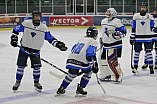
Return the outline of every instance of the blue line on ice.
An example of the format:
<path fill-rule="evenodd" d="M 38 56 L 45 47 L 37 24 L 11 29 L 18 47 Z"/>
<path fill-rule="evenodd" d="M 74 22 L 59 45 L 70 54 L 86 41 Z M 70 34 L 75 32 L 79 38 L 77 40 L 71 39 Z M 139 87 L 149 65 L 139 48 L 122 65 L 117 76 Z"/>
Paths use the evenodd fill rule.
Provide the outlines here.
<path fill-rule="evenodd" d="M 0 98 L 0 103 L 5 102 L 13 101 L 27 98 L 35 97 L 49 94 L 55 93 L 57 89 L 53 89 L 49 90 L 43 91 L 39 93 L 40 92 L 36 92 L 20 95 L 12 96 L 10 97 Z M 138 76 L 131 75 L 129 76 L 124 76 L 123 79 L 124 80 L 135 78 L 146 76 L 150 75 L 148 71 L 147 73 L 143 73 L 138 75 Z M 88 84 L 88 86 L 92 86 L 97 85 L 97 82 L 92 82 Z M 76 85 L 72 85 L 74 86 L 69 86 L 68 89 L 69 90 L 75 89 L 76 87 Z M 100 84 L 104 84 L 109 82 L 103 82 Z M 156 71 L 155 74 L 157 73 Z"/>

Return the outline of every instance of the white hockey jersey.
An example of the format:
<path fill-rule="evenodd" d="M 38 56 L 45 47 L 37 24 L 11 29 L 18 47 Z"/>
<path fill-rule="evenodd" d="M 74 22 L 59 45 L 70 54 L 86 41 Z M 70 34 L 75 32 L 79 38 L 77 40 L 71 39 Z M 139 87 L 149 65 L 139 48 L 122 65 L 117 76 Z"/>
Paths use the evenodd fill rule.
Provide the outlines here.
<path fill-rule="evenodd" d="M 79 69 L 81 68 L 82 70 L 86 70 L 90 68 L 91 68 L 90 63 L 87 59 L 87 57 L 96 57 L 96 52 L 98 44 L 98 42 L 92 38 L 88 37 L 83 37 L 85 38 L 80 39 L 77 44 L 75 44 L 71 50 L 71 52 L 67 60 L 66 68 Z"/>
<path fill-rule="evenodd" d="M 18 32 L 23 32 L 23 35 L 21 40 L 21 44 L 24 48 L 25 47 L 36 50 L 40 50 L 44 42 L 44 40 L 46 40 L 52 44 L 53 46 L 53 42 L 56 42 L 52 40 L 56 40 L 50 33 L 50 31 L 49 31 L 47 26 L 45 24 L 41 23 L 40 24 L 39 26 L 34 26 L 32 22 L 32 20 L 26 20 L 24 21 L 19 25 L 15 27 L 13 31 L 13 35 L 18 34 L 20 33 Z"/>
<path fill-rule="evenodd" d="M 120 39 L 117 40 L 117 39 L 110 38 L 105 32 L 106 31 L 112 31 L 114 33 L 116 31 L 125 32 L 126 34 L 126 29 L 124 25 L 121 23 L 120 19 L 116 18 L 115 18 L 110 21 L 108 20 L 110 19 L 106 18 L 101 21 L 102 31 L 102 40 L 104 44 L 103 47 L 104 45 L 104 49 L 117 48 L 117 49 L 122 47 L 122 40 Z"/>
<path fill-rule="evenodd" d="M 152 32 L 152 39 L 153 41 L 157 41 L 157 33 Z M 154 18 L 154 27 L 157 27 L 157 18 Z"/>
<path fill-rule="evenodd" d="M 153 16 L 148 13 L 147 12 L 145 16 L 141 16 L 140 13 L 136 13 L 133 17 L 132 24 L 132 32 L 131 37 L 135 37 L 135 41 L 138 42 L 151 42 L 152 40 L 151 32 L 153 27 L 154 27 L 154 23 Z"/>

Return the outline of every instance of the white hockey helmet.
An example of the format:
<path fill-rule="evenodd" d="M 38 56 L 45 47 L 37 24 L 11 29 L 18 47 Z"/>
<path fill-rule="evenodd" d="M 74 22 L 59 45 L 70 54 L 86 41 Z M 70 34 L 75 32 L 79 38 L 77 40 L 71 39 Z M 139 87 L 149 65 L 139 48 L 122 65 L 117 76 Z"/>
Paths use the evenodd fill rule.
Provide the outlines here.
<path fill-rule="evenodd" d="M 106 14 L 108 18 L 115 17 L 117 16 L 117 13 L 115 9 L 113 8 L 109 8 L 108 10 L 107 8 Z"/>

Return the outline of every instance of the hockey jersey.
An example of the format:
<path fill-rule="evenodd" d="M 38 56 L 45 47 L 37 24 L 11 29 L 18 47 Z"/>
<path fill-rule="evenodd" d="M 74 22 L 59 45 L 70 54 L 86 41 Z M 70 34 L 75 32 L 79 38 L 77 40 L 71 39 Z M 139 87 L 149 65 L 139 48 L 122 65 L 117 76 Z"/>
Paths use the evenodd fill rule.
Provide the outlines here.
<path fill-rule="evenodd" d="M 70 68 L 75 69 L 79 69 L 81 68 L 82 70 L 86 70 L 91 68 L 90 63 L 92 63 L 92 61 L 87 59 L 88 57 L 96 57 L 96 52 L 98 44 L 97 41 L 92 38 L 88 37 L 83 37 L 85 38 L 80 39 L 77 44 L 76 44 L 72 47 L 71 52 L 67 60 L 66 67 L 68 69 Z M 93 59 L 97 60 L 95 58 Z"/>
<path fill-rule="evenodd" d="M 21 40 L 21 44 L 24 48 L 25 47 L 36 50 L 40 50 L 44 42 L 44 40 L 46 40 L 52 44 L 53 46 L 57 40 L 53 37 L 48 29 L 48 28 L 45 24 L 41 23 L 40 24 L 39 26 L 34 26 L 32 22 L 32 20 L 26 20 L 24 21 L 19 25 L 15 27 L 13 31 L 13 35 L 17 35 L 20 33 L 18 32 L 23 32 L 23 35 Z"/>
<path fill-rule="evenodd" d="M 145 16 L 141 16 L 140 13 L 136 13 L 133 17 L 132 24 L 132 32 L 131 37 L 135 37 L 135 41 L 138 42 L 151 42 L 152 40 L 151 32 L 154 27 L 154 23 L 153 16 L 148 13 L 147 12 Z"/>
<path fill-rule="evenodd" d="M 157 41 L 157 33 L 154 33 L 152 30 L 152 39 L 153 41 Z M 154 18 L 154 27 L 157 27 L 157 18 Z"/>
<path fill-rule="evenodd" d="M 121 41 L 122 38 L 117 40 L 117 39 L 110 38 L 105 32 L 106 31 L 112 31 L 114 34 L 115 31 L 119 31 L 125 34 L 126 34 L 127 31 L 126 30 L 125 26 L 121 23 L 120 19 L 116 18 L 114 18 L 111 20 L 110 20 L 107 18 L 106 18 L 101 21 L 102 31 L 102 35 L 103 47 L 106 51 L 106 49 L 114 48 L 119 49 L 117 48 L 122 48 L 122 39 Z"/>

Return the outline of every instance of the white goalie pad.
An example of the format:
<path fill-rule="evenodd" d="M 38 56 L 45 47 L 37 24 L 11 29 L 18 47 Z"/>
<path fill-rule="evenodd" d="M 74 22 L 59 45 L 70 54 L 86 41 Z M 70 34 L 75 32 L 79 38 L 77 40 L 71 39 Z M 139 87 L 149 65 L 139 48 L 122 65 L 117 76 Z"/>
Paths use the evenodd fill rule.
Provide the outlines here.
<path fill-rule="evenodd" d="M 107 60 L 106 59 L 102 59 L 101 57 L 103 52 L 103 47 L 102 47 L 99 54 L 98 59 L 98 61 L 99 65 L 98 63 L 100 71 L 101 72 L 100 79 L 102 78 L 106 78 L 104 77 L 111 75 L 111 71 L 108 67 Z"/>

